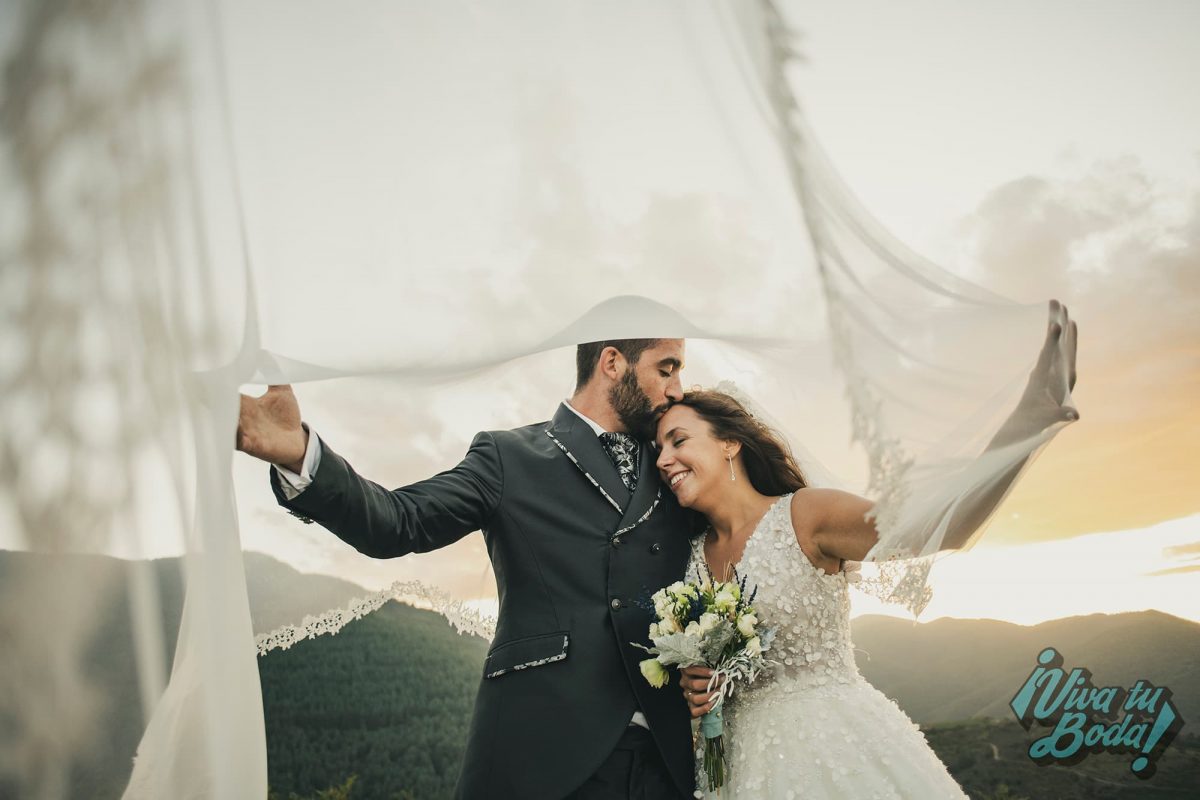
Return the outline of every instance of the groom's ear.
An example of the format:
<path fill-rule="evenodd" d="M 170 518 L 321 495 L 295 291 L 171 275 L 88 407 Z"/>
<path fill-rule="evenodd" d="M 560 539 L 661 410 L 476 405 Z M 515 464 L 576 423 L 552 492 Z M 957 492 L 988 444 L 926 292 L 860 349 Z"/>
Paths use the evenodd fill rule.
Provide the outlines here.
<path fill-rule="evenodd" d="M 601 351 L 597 366 L 601 373 L 613 381 L 620 381 L 628 367 L 628 362 L 625 356 L 616 347 L 608 346 Z"/>

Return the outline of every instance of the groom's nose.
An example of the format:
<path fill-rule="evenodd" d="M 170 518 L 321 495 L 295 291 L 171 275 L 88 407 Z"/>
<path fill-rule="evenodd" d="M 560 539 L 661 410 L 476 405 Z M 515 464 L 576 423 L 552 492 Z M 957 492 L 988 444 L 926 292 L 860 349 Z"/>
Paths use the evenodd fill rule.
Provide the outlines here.
<path fill-rule="evenodd" d="M 672 376 L 667 386 L 665 393 L 667 398 L 673 402 L 677 402 L 681 400 L 683 396 L 683 392 L 681 380 L 677 371 L 675 371 Z"/>

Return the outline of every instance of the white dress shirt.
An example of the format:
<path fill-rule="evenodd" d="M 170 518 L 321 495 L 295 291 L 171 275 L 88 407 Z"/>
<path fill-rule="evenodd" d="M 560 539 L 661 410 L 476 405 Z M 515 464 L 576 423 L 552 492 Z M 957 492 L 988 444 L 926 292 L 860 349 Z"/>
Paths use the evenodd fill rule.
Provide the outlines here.
<path fill-rule="evenodd" d="M 295 472 L 277 464 L 273 465 L 281 479 L 281 488 L 288 500 L 294 499 L 310 485 L 320 462 L 321 449 L 318 436 L 303 422 L 303 427 L 309 433 L 308 442 L 300 473 Z M 597 436 L 606 431 L 602 426 L 572 407 L 569 401 L 564 400 L 564 404 L 587 424 Z M 649 729 L 648 723 L 643 713 L 637 709 L 632 716 L 630 724 Z"/>
<path fill-rule="evenodd" d="M 305 455 L 302 464 L 301 472 L 298 474 L 278 464 L 273 465 L 281 479 L 281 488 L 287 500 L 292 500 L 307 488 L 311 483 L 320 462 L 321 450 L 319 439 L 306 423 L 302 423 L 303 428 L 309 433 Z"/>

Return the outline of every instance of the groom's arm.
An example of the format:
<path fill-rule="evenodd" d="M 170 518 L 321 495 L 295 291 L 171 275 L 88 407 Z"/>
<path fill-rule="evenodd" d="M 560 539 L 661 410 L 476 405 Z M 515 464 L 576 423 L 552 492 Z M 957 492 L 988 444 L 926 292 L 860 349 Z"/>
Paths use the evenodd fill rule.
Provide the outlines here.
<path fill-rule="evenodd" d="M 312 519 L 367 556 L 389 558 L 416 552 L 426 552 L 443 547 L 484 526 L 498 506 L 503 486 L 503 473 L 498 450 L 491 433 L 478 433 L 464 459 L 455 468 L 408 486 L 390 490 L 358 475 L 348 462 L 323 442 L 314 444 L 315 434 L 310 434 L 310 451 L 314 446 L 319 454 L 319 469 L 312 467 L 311 483 L 296 495 L 286 490 L 277 467 L 271 466 L 271 486 L 281 506 Z"/>

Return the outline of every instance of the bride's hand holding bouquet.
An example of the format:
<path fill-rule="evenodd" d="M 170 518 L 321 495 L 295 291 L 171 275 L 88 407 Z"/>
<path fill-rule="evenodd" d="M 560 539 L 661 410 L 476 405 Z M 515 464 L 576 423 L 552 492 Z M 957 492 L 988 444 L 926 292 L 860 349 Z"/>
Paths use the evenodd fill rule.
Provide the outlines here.
<path fill-rule="evenodd" d="M 652 686 L 660 689 L 667 681 L 666 666 L 678 666 L 685 673 L 682 681 L 694 716 L 701 716 L 700 733 L 703 740 L 703 767 L 709 790 L 715 790 L 725 783 L 727 766 L 724 756 L 722 705 L 738 683 L 754 681 L 768 664 L 763 654 L 769 649 L 776 630 L 761 625 L 753 607 L 754 592 L 745 596 L 745 581 L 715 582 L 710 577 L 693 582 L 678 581 L 651 595 L 656 621 L 650 624 L 649 636 L 654 647 L 633 644 L 655 656 L 640 663 L 641 673 Z M 704 704 L 698 707 L 692 698 L 699 690 L 687 687 L 703 680 Z"/>

